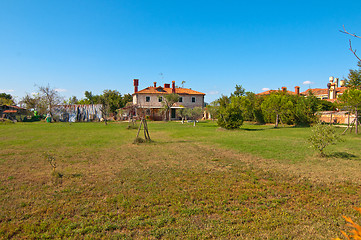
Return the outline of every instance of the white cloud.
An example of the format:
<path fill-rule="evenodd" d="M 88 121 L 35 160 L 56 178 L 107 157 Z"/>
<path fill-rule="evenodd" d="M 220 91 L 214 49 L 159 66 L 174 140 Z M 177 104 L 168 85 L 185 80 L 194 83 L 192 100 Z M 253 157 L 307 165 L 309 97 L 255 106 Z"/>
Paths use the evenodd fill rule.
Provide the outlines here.
<path fill-rule="evenodd" d="M 56 90 L 54 91 L 61 92 L 66 92 L 68 90 L 64 89 L 57 88 L 53 90 Z"/>
<path fill-rule="evenodd" d="M 210 95 L 215 95 L 219 94 L 219 91 L 211 91 L 206 94 Z"/>
<path fill-rule="evenodd" d="M 314 83 L 310 81 L 309 81 L 304 81 L 303 84 L 305 85 L 309 85 Z"/>
<path fill-rule="evenodd" d="M 5 93 L 11 93 L 15 91 L 12 89 L 0 89 L 0 92 Z"/>
<path fill-rule="evenodd" d="M 268 88 L 262 88 L 262 91 L 267 91 L 271 89 Z"/>

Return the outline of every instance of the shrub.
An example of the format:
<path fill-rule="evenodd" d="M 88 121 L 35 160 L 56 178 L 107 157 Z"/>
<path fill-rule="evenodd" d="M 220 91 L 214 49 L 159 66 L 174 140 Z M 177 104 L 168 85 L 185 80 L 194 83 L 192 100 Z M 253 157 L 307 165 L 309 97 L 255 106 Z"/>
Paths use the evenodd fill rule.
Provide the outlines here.
<path fill-rule="evenodd" d="M 219 117 L 217 123 L 219 126 L 228 129 L 235 129 L 240 127 L 243 123 L 243 117 L 241 109 L 237 106 L 231 104 L 221 109 L 220 108 L 220 112 Z"/>
<path fill-rule="evenodd" d="M 325 156 L 324 152 L 322 151 L 329 145 L 334 144 L 339 141 L 341 141 L 340 137 L 336 134 L 335 130 L 331 125 L 327 125 L 319 123 L 312 127 L 312 131 L 311 135 L 308 139 L 308 140 L 311 144 L 312 147 L 316 150 L 320 152 L 321 156 Z"/>

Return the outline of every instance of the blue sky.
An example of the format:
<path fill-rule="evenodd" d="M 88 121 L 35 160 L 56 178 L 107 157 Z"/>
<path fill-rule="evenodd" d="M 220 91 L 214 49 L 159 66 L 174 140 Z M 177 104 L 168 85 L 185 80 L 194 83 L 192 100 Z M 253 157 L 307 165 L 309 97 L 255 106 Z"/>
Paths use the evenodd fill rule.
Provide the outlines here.
<path fill-rule="evenodd" d="M 348 36 L 339 32 L 343 25 L 351 32 L 361 34 L 361 1 L 235 1 L 141 0 L 98 0 L 55 1 L 25 0 L 0 0 L 0 91 L 6 91 L 19 99 L 27 93 L 37 92 L 35 85 L 48 85 L 59 90 L 61 95 L 67 98 L 73 95 L 82 98 L 85 90 L 98 94 L 105 89 L 115 89 L 124 94 L 133 92 L 132 79 L 136 78 L 140 79 L 140 89 L 150 86 L 155 80 L 160 85 L 174 81 L 179 84 L 184 80 L 186 87 L 206 93 L 206 101 L 211 102 L 222 94 L 228 95 L 233 91 L 236 84 L 242 85 L 247 91 L 262 92 L 263 88 L 276 89 L 286 86 L 292 91 L 297 84 L 303 91 L 310 87 L 326 87 L 329 75 L 341 78 L 347 77 L 349 69 L 357 69 L 357 60 L 348 49 Z M 353 48 L 361 49 L 361 40 L 353 39 Z M 312 84 L 303 84 L 306 80 Z"/>

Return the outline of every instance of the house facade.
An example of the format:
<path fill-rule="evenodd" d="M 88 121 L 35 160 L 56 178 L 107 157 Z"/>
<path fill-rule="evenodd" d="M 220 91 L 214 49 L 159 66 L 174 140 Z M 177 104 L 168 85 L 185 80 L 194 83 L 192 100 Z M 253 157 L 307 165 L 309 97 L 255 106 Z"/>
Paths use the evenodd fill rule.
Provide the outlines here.
<path fill-rule="evenodd" d="M 175 81 L 172 82 L 172 84 L 165 84 L 162 86 L 157 86 L 156 82 L 153 83 L 153 86 L 148 87 L 138 91 L 139 79 L 134 79 L 133 81 L 134 85 L 133 102 L 137 109 L 137 115 L 144 115 L 153 120 L 160 120 L 164 119 L 164 106 L 163 99 L 165 95 L 174 93 L 179 95 L 179 99 L 171 108 L 171 119 L 174 120 L 178 119 L 177 114 L 177 109 L 185 108 L 204 107 L 204 98 L 205 94 L 191 89 L 178 87 L 175 86 Z"/>

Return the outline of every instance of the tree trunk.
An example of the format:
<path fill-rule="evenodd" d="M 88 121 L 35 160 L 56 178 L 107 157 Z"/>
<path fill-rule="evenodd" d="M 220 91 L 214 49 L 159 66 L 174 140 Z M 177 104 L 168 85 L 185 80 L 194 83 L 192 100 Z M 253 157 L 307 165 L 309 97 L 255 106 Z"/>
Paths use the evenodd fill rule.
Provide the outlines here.
<path fill-rule="evenodd" d="M 277 112 L 276 117 L 275 128 L 279 127 L 278 126 L 279 120 L 279 115 Z"/>
<path fill-rule="evenodd" d="M 357 135 L 358 133 L 358 128 L 359 122 L 358 115 L 358 111 L 356 108 L 355 112 L 356 118 L 356 122 L 355 131 Z"/>

